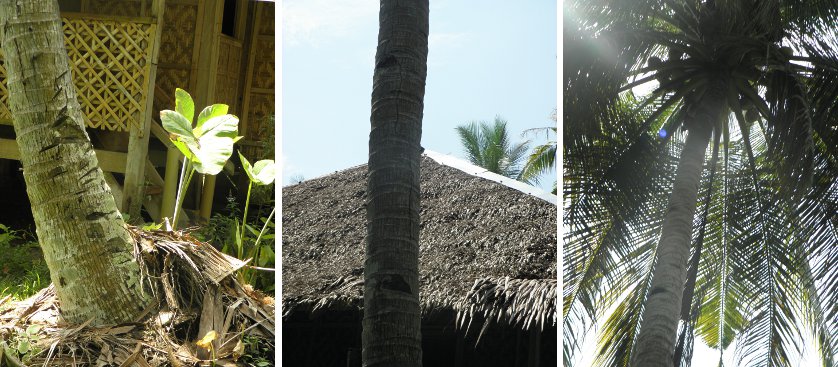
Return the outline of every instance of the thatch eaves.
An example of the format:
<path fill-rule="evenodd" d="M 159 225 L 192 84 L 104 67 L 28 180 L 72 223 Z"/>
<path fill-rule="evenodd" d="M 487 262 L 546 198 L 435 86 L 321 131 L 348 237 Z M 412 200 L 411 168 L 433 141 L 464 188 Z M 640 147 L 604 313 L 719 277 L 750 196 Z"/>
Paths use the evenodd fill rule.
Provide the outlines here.
<path fill-rule="evenodd" d="M 527 329 L 534 325 L 541 329 L 557 324 L 556 252 L 557 246 L 557 209 L 555 197 L 530 187 L 537 197 L 489 179 L 472 175 L 449 165 L 451 159 L 441 159 L 439 154 L 422 156 L 421 167 L 420 299 L 425 313 L 443 310 L 455 310 L 459 325 L 466 325 L 475 317 Z M 363 268 L 366 228 L 366 199 L 367 169 L 364 165 L 282 188 L 282 303 L 285 317 L 296 311 L 315 312 L 331 309 L 361 310 L 363 303 Z"/>

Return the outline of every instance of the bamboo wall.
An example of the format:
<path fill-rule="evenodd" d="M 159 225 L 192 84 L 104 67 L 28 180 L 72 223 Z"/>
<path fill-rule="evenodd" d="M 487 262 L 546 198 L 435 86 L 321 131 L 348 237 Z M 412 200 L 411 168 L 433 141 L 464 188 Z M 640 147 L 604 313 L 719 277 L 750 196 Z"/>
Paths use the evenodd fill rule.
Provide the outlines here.
<path fill-rule="evenodd" d="M 275 3 L 259 2 L 257 6 L 254 23 L 254 30 L 250 49 L 248 73 L 244 92 L 244 109 L 247 113 L 243 116 L 245 128 L 243 134 L 247 143 L 242 145 L 243 154 L 252 160 L 264 158 L 262 146 L 267 137 L 273 134 L 274 126 L 268 123 L 269 117 L 275 115 L 275 73 L 276 69 L 275 54 Z"/>

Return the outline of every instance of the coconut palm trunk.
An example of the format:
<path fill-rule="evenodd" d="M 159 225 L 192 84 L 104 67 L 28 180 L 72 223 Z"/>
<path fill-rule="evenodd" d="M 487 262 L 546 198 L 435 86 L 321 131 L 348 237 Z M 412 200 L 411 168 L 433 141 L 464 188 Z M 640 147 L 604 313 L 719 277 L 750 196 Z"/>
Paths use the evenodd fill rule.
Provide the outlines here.
<path fill-rule="evenodd" d="M 108 187 L 85 129 L 81 109 L 77 101 L 65 47 L 57 2 L 53 0 L 4 1 L 0 2 L 0 20 L 3 26 L 2 44 L 8 76 L 9 106 L 12 113 L 28 193 L 39 239 L 60 304 L 61 315 L 68 321 L 78 323 L 92 320 L 93 325 L 133 321 L 149 305 L 149 298 L 141 292 L 139 268 L 133 257 L 133 243 Z"/>
<path fill-rule="evenodd" d="M 708 93 L 705 98 L 688 107 L 696 112 L 684 122 L 688 130 L 686 142 L 680 157 L 666 217 L 663 222 L 655 267 L 643 314 L 635 352 L 632 357 L 632 366 L 641 367 L 672 366 L 678 325 L 687 270 L 694 216 L 696 211 L 698 191 L 706 152 L 714 127 L 720 125 L 727 109 L 723 92 L 717 89 Z"/>
<path fill-rule="evenodd" d="M 420 144 L 424 93 L 427 67 L 428 7 L 428 0 L 410 1 L 382 0 L 380 10 L 380 25 L 373 84 L 369 148 L 367 217 L 368 227 L 364 276 L 364 310 L 362 338 L 362 359 L 364 367 L 381 366 L 422 366 L 418 257 L 420 194 L 419 186 Z"/>

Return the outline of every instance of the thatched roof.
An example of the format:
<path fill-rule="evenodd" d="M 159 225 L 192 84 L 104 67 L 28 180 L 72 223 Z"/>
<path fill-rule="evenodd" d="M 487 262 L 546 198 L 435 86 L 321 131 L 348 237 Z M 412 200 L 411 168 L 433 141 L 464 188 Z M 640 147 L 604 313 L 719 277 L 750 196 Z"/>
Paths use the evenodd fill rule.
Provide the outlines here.
<path fill-rule="evenodd" d="M 451 161 L 433 153 L 422 157 L 421 168 L 420 300 L 426 313 L 442 310 L 455 310 L 460 325 L 467 324 L 476 316 L 527 329 L 532 325 L 542 328 L 556 324 L 557 296 L 556 268 L 557 230 L 557 208 L 555 198 L 531 187 L 540 198 L 482 177 L 473 176 L 449 165 Z M 365 165 L 282 188 L 282 299 L 285 318 L 294 311 L 315 312 L 326 309 L 362 309 L 363 268 L 366 227 L 365 195 L 368 169 Z"/>

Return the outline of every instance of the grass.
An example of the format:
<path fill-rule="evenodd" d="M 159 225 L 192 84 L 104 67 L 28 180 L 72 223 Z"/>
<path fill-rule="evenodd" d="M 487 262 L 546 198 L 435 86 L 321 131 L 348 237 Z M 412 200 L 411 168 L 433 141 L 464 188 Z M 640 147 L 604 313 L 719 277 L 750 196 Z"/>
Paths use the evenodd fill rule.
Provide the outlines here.
<path fill-rule="evenodd" d="M 0 299 L 10 296 L 15 300 L 22 300 L 33 295 L 50 284 L 49 271 L 44 260 L 40 247 L 35 239 L 24 231 L 13 230 L 0 223 Z"/>

